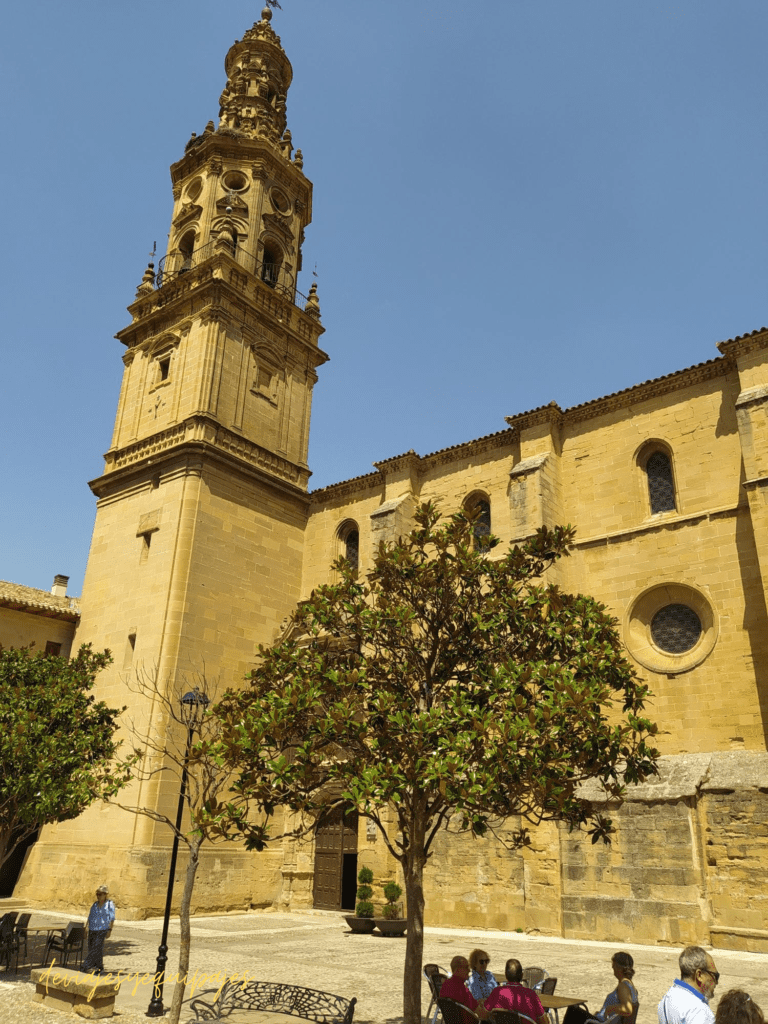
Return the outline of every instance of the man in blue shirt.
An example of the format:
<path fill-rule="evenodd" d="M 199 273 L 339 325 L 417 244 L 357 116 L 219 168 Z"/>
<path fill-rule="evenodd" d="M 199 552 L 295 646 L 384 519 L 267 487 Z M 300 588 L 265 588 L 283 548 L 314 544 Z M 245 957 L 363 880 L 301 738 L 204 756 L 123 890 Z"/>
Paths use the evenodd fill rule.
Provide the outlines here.
<path fill-rule="evenodd" d="M 96 900 L 91 907 L 88 918 L 88 952 L 81 969 L 84 972 L 91 972 L 98 975 L 103 971 L 103 947 L 105 939 L 111 932 L 115 916 L 115 907 L 113 902 L 108 899 L 108 889 L 106 885 L 102 885 L 96 891 Z"/>
<path fill-rule="evenodd" d="M 681 979 L 676 981 L 662 999 L 658 1007 L 658 1016 L 659 1024 L 713 1024 L 715 1017 L 708 1004 L 709 999 L 713 997 L 715 988 L 719 980 L 719 974 L 712 958 L 702 947 L 690 946 L 683 950 L 679 959 Z"/>

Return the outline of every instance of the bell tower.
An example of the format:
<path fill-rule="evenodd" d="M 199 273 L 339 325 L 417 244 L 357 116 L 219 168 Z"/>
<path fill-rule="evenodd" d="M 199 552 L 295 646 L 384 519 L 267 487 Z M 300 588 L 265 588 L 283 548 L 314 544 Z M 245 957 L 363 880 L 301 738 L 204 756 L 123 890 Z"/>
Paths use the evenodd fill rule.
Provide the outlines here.
<path fill-rule="evenodd" d="M 82 598 L 82 619 L 75 642 L 111 649 L 115 663 L 98 679 L 100 697 L 163 730 L 157 706 L 139 703 L 131 682 L 138 671 L 174 691 L 186 681 L 199 686 L 240 686 L 262 643 L 270 643 L 300 596 L 309 471 L 307 464 L 311 400 L 317 367 L 328 358 L 317 344 L 323 331 L 315 284 L 305 297 L 296 289 L 304 235 L 312 214 L 312 188 L 287 128 L 286 101 L 293 70 L 265 7 L 260 20 L 229 49 L 218 123 L 191 137 L 171 171 L 173 203 L 168 249 L 156 268 L 149 264 L 130 307 L 131 323 L 116 335 L 124 347 L 122 384 L 113 435 L 102 475 L 89 484 L 99 501 Z M 52 905 L 79 904 L 94 878 L 120 877 L 120 905 L 141 909 L 141 916 L 162 912 L 170 833 L 161 824 L 101 805 L 77 819 L 43 831 L 17 887 L 17 894 Z M 214 869 L 206 884 L 208 909 L 271 903 L 281 853 L 260 856 L 258 866 L 243 868 L 244 853 L 217 849 Z M 124 803 L 169 811 L 176 798 L 173 779 L 135 785 Z"/>

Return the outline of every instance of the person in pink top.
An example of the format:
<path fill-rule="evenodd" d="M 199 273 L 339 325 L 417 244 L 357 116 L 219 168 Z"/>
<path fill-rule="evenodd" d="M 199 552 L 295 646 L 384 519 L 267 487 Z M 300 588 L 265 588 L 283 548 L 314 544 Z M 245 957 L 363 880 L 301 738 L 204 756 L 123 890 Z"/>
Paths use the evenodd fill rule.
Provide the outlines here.
<path fill-rule="evenodd" d="M 444 981 L 440 988 L 440 998 L 449 998 L 467 1007 L 478 1015 L 482 1019 L 487 1019 L 488 1015 L 482 1001 L 477 1001 L 467 987 L 467 982 L 470 970 L 467 958 L 458 954 L 450 962 L 451 976 Z"/>
<path fill-rule="evenodd" d="M 549 1019 L 547 1014 L 544 1010 L 536 992 L 522 984 L 522 966 L 519 960 L 513 958 L 506 961 L 505 969 L 506 983 L 494 989 L 485 1000 L 485 1006 L 488 1011 L 496 1009 L 512 1010 L 523 1014 L 532 1019 L 538 1024 L 549 1024 Z"/>

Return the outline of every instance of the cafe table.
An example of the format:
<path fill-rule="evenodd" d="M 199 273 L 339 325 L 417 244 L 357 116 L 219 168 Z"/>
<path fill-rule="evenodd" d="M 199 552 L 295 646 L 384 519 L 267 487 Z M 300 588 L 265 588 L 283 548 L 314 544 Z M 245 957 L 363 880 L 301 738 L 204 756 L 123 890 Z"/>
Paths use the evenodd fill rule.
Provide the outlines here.
<path fill-rule="evenodd" d="M 39 944 L 39 937 L 43 932 L 45 935 L 45 943 L 47 944 L 50 937 L 55 934 L 63 936 L 66 931 L 66 926 L 38 926 L 34 927 L 27 927 L 27 931 L 28 939 L 33 936 L 35 937 L 35 952 L 37 952 L 37 947 Z"/>
<path fill-rule="evenodd" d="M 553 1010 L 557 1024 L 559 1024 L 559 1017 L 558 1010 L 565 1009 L 570 1006 L 581 1006 L 586 1009 L 586 1001 L 580 997 L 557 995 L 549 995 L 538 993 L 542 1005 L 547 1011 Z"/>

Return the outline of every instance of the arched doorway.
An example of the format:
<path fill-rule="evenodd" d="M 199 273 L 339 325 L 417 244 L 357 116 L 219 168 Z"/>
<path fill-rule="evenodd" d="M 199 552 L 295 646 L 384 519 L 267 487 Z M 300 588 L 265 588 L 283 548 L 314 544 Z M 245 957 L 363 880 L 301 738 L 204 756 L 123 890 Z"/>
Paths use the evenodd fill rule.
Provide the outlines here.
<path fill-rule="evenodd" d="M 356 894 L 358 815 L 357 811 L 339 806 L 323 814 L 318 823 L 315 833 L 313 904 L 317 909 L 347 910 L 354 911 Z"/>

